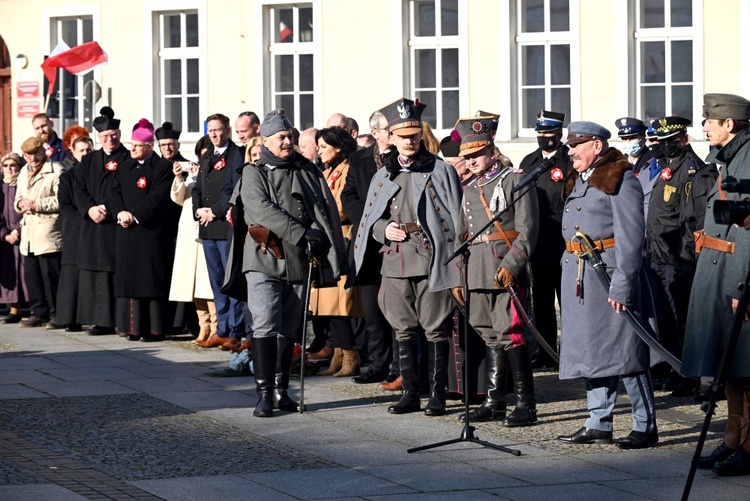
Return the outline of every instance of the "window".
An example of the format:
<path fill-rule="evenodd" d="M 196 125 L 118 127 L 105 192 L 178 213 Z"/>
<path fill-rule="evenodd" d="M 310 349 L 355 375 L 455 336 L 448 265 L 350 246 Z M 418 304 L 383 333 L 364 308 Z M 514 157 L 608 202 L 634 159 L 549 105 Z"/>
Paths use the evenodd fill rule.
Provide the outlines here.
<path fill-rule="evenodd" d="M 156 73 L 157 91 L 155 117 L 161 117 L 156 120 L 157 126 L 166 120 L 172 122 L 175 129 L 190 133 L 196 133 L 202 131 L 202 124 L 200 98 L 200 77 L 201 73 L 198 14 L 196 10 L 159 12 L 155 14 L 155 31 L 158 35 L 158 55 Z"/>
<path fill-rule="evenodd" d="M 410 87 L 417 99 L 427 105 L 422 116 L 423 120 L 439 131 L 452 129 L 460 115 L 462 99 L 460 85 L 464 72 L 461 67 L 464 52 L 462 39 L 459 35 L 463 13 L 459 14 L 459 0 L 410 0 L 409 5 L 409 61 Z"/>
<path fill-rule="evenodd" d="M 301 131 L 311 127 L 315 124 L 316 43 L 314 29 L 312 4 L 269 5 L 265 12 L 265 35 L 267 42 L 269 56 L 267 66 L 270 79 L 268 86 L 270 90 L 269 100 L 272 108 L 284 108 L 292 123 Z"/>
<path fill-rule="evenodd" d="M 693 56 L 694 50 L 693 9 L 692 0 L 637 0 L 635 12 L 635 59 L 636 105 L 638 115 L 651 119 L 672 115 L 677 115 L 692 119 L 694 115 L 694 73 Z"/>
<path fill-rule="evenodd" d="M 571 9 L 569 0 L 517 0 L 517 13 L 516 40 L 518 68 L 517 82 L 518 94 L 517 125 L 519 132 L 535 128 L 536 116 L 540 110 L 545 109 L 565 113 L 566 117 L 565 126 L 569 123 L 571 115 Z"/>
<path fill-rule="evenodd" d="M 99 88 L 94 79 L 94 71 L 81 76 L 74 75 L 62 69 L 59 69 L 54 91 L 50 97 L 49 105 L 47 111 L 50 117 L 57 120 L 56 128 L 60 133 L 73 125 L 81 125 L 90 129 L 92 125 L 92 99 L 96 100 L 100 97 Z M 72 16 L 68 17 L 50 17 L 50 52 L 62 42 L 70 48 L 93 40 L 93 23 L 92 16 Z M 46 93 L 48 83 L 45 78 L 44 88 Z M 92 91 L 98 95 L 92 96 Z"/>

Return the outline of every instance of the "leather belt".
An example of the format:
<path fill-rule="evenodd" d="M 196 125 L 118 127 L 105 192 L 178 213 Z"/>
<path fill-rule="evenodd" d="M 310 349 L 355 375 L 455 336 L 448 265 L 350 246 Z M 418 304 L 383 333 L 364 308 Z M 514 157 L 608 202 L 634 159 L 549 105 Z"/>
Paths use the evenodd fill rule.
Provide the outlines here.
<path fill-rule="evenodd" d="M 501 240 L 504 240 L 506 237 L 512 241 L 518 238 L 519 233 L 515 231 L 511 230 L 509 231 L 505 231 L 505 236 L 504 236 L 498 232 L 494 232 L 489 234 L 485 233 L 482 234 L 473 241 L 471 245 L 473 245 Z"/>
<path fill-rule="evenodd" d="M 409 222 L 407 223 L 403 223 L 399 224 L 399 228 L 406 233 L 411 233 L 424 231 L 422 227 L 419 222 Z"/>
<path fill-rule="evenodd" d="M 735 243 L 708 236 L 703 230 L 694 232 L 695 248 L 695 253 L 700 253 L 703 248 L 706 248 L 730 254 L 734 252 Z"/>
<path fill-rule="evenodd" d="M 593 242 L 596 248 L 601 251 L 608 248 L 614 247 L 615 243 L 615 238 L 606 238 L 608 239 L 597 240 Z M 581 253 L 586 251 L 581 243 L 577 242 L 566 241 L 566 251 L 570 253 Z"/>

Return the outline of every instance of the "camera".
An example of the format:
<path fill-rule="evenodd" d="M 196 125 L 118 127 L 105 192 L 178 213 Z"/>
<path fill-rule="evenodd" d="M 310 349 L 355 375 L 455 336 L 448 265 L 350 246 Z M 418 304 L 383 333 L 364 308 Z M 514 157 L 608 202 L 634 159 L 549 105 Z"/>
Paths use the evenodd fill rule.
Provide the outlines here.
<path fill-rule="evenodd" d="M 744 221 L 750 214 L 750 200 L 746 199 L 740 201 L 718 200 L 713 203 L 714 218 L 718 223 L 742 225 Z M 732 177 L 728 177 L 722 182 L 721 187 L 724 191 L 733 193 L 750 194 L 750 180 L 739 180 Z"/>

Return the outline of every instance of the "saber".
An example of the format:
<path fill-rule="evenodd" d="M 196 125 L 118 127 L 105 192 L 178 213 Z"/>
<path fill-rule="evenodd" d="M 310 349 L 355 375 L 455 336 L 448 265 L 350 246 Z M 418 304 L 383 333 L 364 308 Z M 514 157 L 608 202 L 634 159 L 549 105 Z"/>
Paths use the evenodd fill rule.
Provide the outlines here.
<path fill-rule="evenodd" d="M 303 324 L 300 357 L 300 391 L 299 414 L 303 413 L 306 409 L 304 402 L 305 365 L 305 357 L 307 346 L 308 316 L 310 313 L 309 305 L 311 292 L 312 278 L 313 267 L 317 265 L 317 261 L 312 257 L 308 259 L 308 274 L 304 305 Z M 311 255 L 309 248 L 308 250 L 308 255 Z"/>
<path fill-rule="evenodd" d="M 648 330 L 638 321 L 630 310 L 624 309 L 621 313 L 632 327 L 641 340 L 663 357 L 665 361 L 675 369 L 679 373 L 681 369 L 681 361 L 664 348 Z M 583 255 L 589 260 L 605 290 L 609 292 L 611 282 L 603 262 L 596 247 L 590 237 L 580 231 L 575 234 L 574 238 L 580 242 L 584 250 Z"/>
<path fill-rule="evenodd" d="M 539 344 L 550 356 L 559 366 L 560 361 L 559 356 L 555 350 L 550 346 L 537 329 L 530 319 L 521 302 L 514 286 L 510 285 L 507 289 L 514 304 L 519 314 L 524 322 L 528 327 Z"/>

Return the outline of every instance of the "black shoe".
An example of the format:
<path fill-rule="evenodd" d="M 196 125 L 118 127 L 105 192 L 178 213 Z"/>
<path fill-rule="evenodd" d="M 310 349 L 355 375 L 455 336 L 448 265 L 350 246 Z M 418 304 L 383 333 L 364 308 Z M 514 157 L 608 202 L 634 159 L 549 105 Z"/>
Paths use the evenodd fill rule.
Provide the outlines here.
<path fill-rule="evenodd" d="M 696 380 L 691 378 L 680 378 L 680 381 L 676 388 L 671 392 L 671 396 L 680 398 L 685 397 L 695 396 L 700 394 L 701 384 L 700 378 Z"/>
<path fill-rule="evenodd" d="M 698 469 L 711 469 L 718 463 L 726 461 L 733 455 L 736 450 L 729 447 L 726 443 L 722 442 L 716 449 L 706 456 L 701 456 L 698 462 Z"/>
<path fill-rule="evenodd" d="M 612 444 L 612 432 L 610 431 L 597 430 L 585 427 L 583 427 L 579 430 L 571 435 L 557 437 L 558 440 L 568 443 L 577 444 Z"/>
<path fill-rule="evenodd" d="M 65 328 L 65 332 L 81 332 L 82 328 L 81 324 L 69 323 L 71 324 L 67 324 Z"/>
<path fill-rule="evenodd" d="M 272 417 L 274 404 L 273 399 L 273 394 L 269 395 L 265 395 L 259 398 L 257 403 L 253 412 L 253 416 L 258 417 Z"/>
<path fill-rule="evenodd" d="M 506 408 L 503 403 L 502 407 L 494 408 L 487 406 L 482 406 L 474 410 L 469 412 L 469 420 L 472 422 L 481 422 L 499 420 L 505 419 L 506 413 Z M 466 423 L 466 416 L 464 412 L 458 418 L 461 423 Z"/>
<path fill-rule="evenodd" d="M 750 474 L 750 452 L 745 451 L 741 445 L 728 459 L 722 462 L 715 464 L 713 468 L 713 472 L 720 476 L 737 476 Z"/>
<path fill-rule="evenodd" d="M 441 416 L 445 415 L 446 409 L 446 403 L 445 392 L 441 393 L 433 393 L 430 398 L 425 408 L 424 413 L 427 416 Z"/>
<path fill-rule="evenodd" d="M 524 406 L 516 406 L 513 410 L 503 421 L 503 425 L 507 427 L 513 427 L 530 426 L 537 422 L 537 409 Z"/>
<path fill-rule="evenodd" d="M 420 400 L 418 394 L 412 394 L 405 392 L 396 404 L 388 407 L 388 412 L 392 414 L 403 414 L 417 412 L 421 410 Z"/>
<path fill-rule="evenodd" d="M 627 437 L 616 440 L 615 445 L 621 449 L 639 449 L 649 447 L 655 445 L 658 441 L 658 433 L 655 431 L 651 433 L 635 431 L 631 431 Z"/>
<path fill-rule="evenodd" d="M 20 322 L 22 318 L 20 314 L 9 314 L 3 319 L 2 323 L 7 324 L 11 324 L 18 323 Z"/>
<path fill-rule="evenodd" d="M 142 336 L 140 339 L 141 342 L 160 342 L 165 340 L 166 336 L 163 334 L 157 334 L 155 335 L 150 335 Z"/>
<path fill-rule="evenodd" d="M 127 334 L 126 337 L 128 341 L 140 341 L 141 337 L 138 335 Z"/>
<path fill-rule="evenodd" d="M 369 384 L 382 382 L 386 380 L 386 375 L 381 372 L 377 372 L 372 370 L 368 370 L 367 372 L 361 375 L 352 377 L 351 379 L 354 383 L 359 384 Z"/>
<path fill-rule="evenodd" d="M 110 334 L 114 334 L 116 329 L 109 327 L 92 326 L 92 328 L 87 330 L 87 334 L 93 336 L 103 335 Z M 124 336 L 123 337 L 127 337 L 127 334 Z"/>

